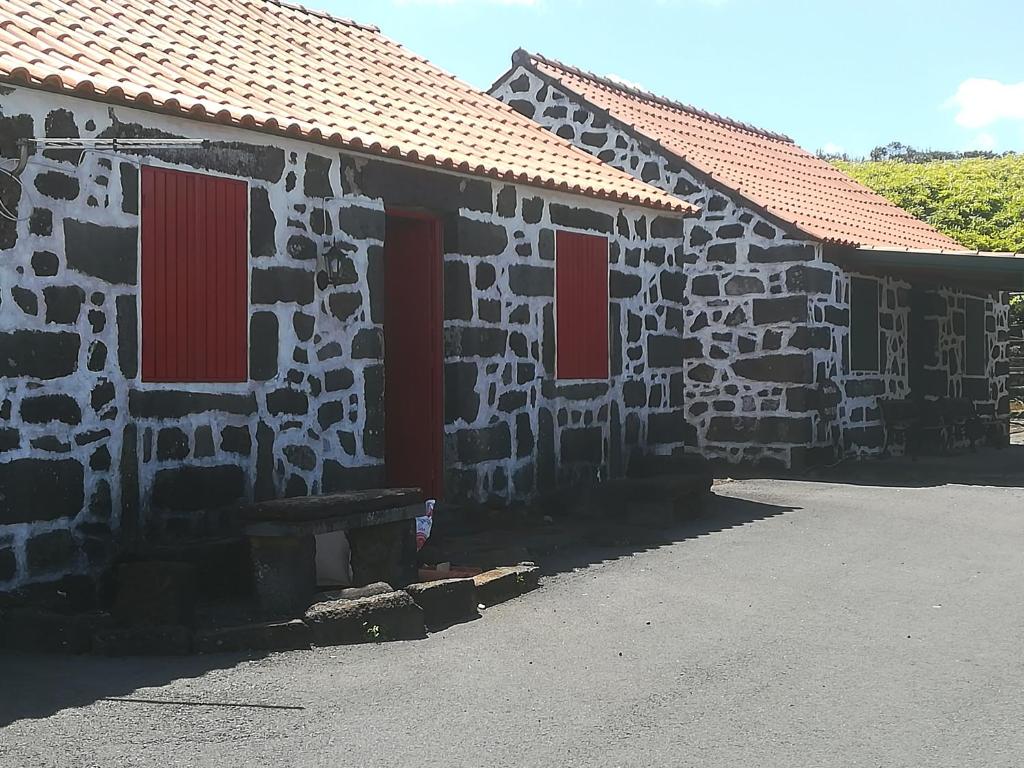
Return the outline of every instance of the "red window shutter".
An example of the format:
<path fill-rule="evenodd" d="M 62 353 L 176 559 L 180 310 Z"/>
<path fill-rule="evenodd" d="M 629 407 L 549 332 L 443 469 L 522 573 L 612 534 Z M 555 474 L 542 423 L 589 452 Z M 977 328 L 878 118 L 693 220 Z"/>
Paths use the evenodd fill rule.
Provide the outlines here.
<path fill-rule="evenodd" d="M 142 299 L 142 380 L 162 382 L 235 382 L 247 380 L 248 267 L 247 262 L 247 183 L 235 180 L 145 166 L 142 170 Z"/>
<path fill-rule="evenodd" d="M 556 379 L 608 378 L 609 369 L 608 310 L 608 243 L 604 237 L 559 231 L 556 237 Z"/>

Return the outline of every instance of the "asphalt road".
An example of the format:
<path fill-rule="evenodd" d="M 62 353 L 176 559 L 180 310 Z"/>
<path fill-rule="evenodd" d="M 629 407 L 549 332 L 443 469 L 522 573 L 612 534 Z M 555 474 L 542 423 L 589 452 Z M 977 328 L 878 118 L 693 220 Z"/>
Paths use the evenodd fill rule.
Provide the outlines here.
<path fill-rule="evenodd" d="M 428 766 L 785 766 L 987 766 L 1020 766 L 1024 761 L 1024 602 L 1024 490 L 1016 487 L 951 486 L 900 488 L 785 481 L 743 481 L 722 485 L 706 533 L 548 578 L 542 590 L 486 612 L 485 618 L 415 642 L 278 654 L 253 660 L 227 656 L 128 660 L 0 655 L 0 739 L 0 765 L 7 766 Z"/>

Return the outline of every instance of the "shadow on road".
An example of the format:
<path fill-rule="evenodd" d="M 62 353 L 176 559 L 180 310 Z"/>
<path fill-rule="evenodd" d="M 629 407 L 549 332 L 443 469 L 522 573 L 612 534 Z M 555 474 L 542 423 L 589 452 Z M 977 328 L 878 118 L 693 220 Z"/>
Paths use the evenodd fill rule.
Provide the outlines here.
<path fill-rule="evenodd" d="M 834 467 L 814 469 L 794 478 L 802 480 L 868 486 L 907 487 L 933 487 L 945 485 L 964 485 L 1010 487 L 1024 487 L 1024 445 L 1016 444 L 1001 448 L 980 448 L 974 452 L 965 450 L 954 454 L 938 456 L 922 456 L 915 460 L 909 457 L 873 458 L 859 461 L 847 460 Z"/>
<path fill-rule="evenodd" d="M 109 658 L 94 656 L 42 655 L 0 651 L 0 680 L 4 681 L 0 701 L 0 729 L 20 720 L 44 718 L 66 709 L 88 705 L 98 701 L 111 701 L 112 705 L 134 708 L 142 706 L 191 705 L 198 706 L 279 708 L 288 706 L 279 702 L 256 701 L 213 701 L 162 700 L 158 695 L 131 696 L 136 690 L 163 686 L 178 679 L 197 678 L 213 670 L 230 668 L 251 659 L 260 658 L 261 654 L 219 654 L 206 656 Z"/>

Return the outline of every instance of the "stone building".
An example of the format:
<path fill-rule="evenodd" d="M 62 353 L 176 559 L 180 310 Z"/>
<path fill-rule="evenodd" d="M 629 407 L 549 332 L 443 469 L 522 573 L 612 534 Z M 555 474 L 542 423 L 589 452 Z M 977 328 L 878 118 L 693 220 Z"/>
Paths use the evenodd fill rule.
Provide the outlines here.
<path fill-rule="evenodd" d="M 508 503 L 579 480 L 621 474 L 631 451 L 681 449 L 688 433 L 682 411 L 684 279 L 673 267 L 683 258 L 683 221 L 697 206 L 637 180 L 553 135 L 492 97 L 475 91 L 367 27 L 271 0 L 182 0 L 169 5 L 127 0 L 102 8 L 82 0 L 42 0 L 0 7 L 0 305 L 0 592 L 96 568 L 145 539 L 195 535 L 218 528 L 216 510 L 240 501 L 386 485 L 420 485 L 441 499 Z"/>
<path fill-rule="evenodd" d="M 879 399 L 969 398 L 997 432 L 1004 429 L 1008 411 L 1006 342 L 1008 311 L 1005 290 L 1020 290 L 1024 258 L 971 252 L 848 177 L 783 136 L 713 114 L 520 50 L 513 55 L 512 67 L 493 84 L 491 93 L 556 134 L 613 166 L 701 208 L 700 218 L 687 220 L 681 263 L 663 267 L 684 285 L 681 354 L 684 373 L 670 397 L 684 404 L 689 450 L 733 461 L 771 462 L 787 467 L 844 456 L 878 453 L 885 439 Z M 642 402 L 647 394 L 639 383 L 631 401 Z"/>

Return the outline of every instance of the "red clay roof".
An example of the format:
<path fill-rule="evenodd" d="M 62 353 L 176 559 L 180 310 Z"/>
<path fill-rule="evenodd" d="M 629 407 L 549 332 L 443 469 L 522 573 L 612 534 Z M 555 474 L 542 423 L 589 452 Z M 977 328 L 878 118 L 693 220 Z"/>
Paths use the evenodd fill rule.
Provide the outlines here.
<path fill-rule="evenodd" d="M 272 0 L 5 0 L 0 3 L 0 80 L 60 90 L 198 118 L 284 134 L 467 173 L 686 213 L 697 209 L 604 164 L 543 129 L 490 96 L 477 91 L 381 35 L 377 29 Z"/>
<path fill-rule="evenodd" d="M 535 54 L 519 50 L 513 59 L 552 79 L 669 152 L 778 219 L 819 240 L 847 245 L 881 246 L 938 250 L 962 250 L 963 246 L 852 179 L 827 162 L 798 147 L 789 137 L 763 130 L 611 81 Z"/>

